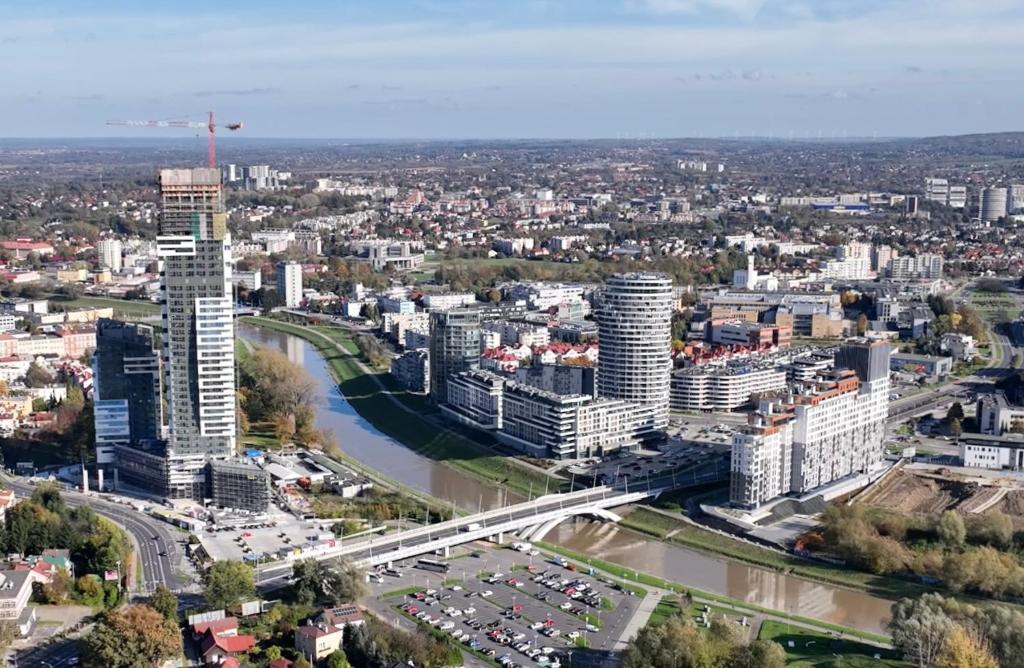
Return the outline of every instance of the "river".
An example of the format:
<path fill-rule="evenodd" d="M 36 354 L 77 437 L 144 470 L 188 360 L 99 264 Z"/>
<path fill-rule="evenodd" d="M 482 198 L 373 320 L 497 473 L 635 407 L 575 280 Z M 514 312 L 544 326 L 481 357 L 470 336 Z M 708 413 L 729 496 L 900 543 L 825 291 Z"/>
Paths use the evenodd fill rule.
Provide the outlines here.
<path fill-rule="evenodd" d="M 890 615 L 891 601 L 861 592 L 824 584 L 712 556 L 645 537 L 615 525 L 576 518 L 564 522 L 547 535 L 546 540 L 594 557 L 636 569 L 687 586 L 773 609 L 883 634 L 884 626 Z M 332 429 L 341 448 L 349 455 L 397 481 L 468 510 L 495 508 L 520 499 L 505 496 L 496 486 L 462 474 L 442 464 L 417 454 L 381 432 L 357 414 L 338 389 L 323 358 L 310 343 L 292 335 L 240 324 L 238 334 L 255 343 L 281 350 L 293 362 L 305 368 L 317 384 L 322 399 L 317 411 L 317 427 Z"/>
<path fill-rule="evenodd" d="M 239 323 L 238 334 L 249 341 L 281 351 L 294 363 L 305 368 L 315 381 L 320 399 L 315 426 L 319 429 L 329 429 L 336 437 L 338 446 L 348 455 L 398 482 L 472 512 L 500 507 L 523 499 L 497 486 L 460 473 L 445 465 L 414 452 L 380 431 L 356 413 L 339 390 L 324 359 L 312 345 L 300 337 Z M 401 411 L 396 409 L 396 418 L 401 418 Z"/>

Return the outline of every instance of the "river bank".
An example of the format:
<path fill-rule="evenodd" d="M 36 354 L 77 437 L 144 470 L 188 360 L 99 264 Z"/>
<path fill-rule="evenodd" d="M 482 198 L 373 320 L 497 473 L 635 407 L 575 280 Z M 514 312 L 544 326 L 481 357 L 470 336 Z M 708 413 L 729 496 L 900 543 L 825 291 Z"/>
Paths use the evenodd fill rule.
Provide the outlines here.
<path fill-rule="evenodd" d="M 668 542 L 612 524 L 570 519 L 554 529 L 546 539 L 547 543 L 642 574 L 735 602 L 737 606 L 759 606 L 782 615 L 790 614 L 824 621 L 818 627 L 836 626 L 879 636 L 884 634 L 892 601 L 860 591 L 812 581 L 770 566 L 764 567 L 732 558 L 725 558 L 684 544 Z M 497 486 L 468 476 L 442 463 L 424 457 L 385 434 L 359 415 L 341 393 L 322 351 L 328 345 L 314 346 L 312 341 L 286 331 L 258 328 L 242 323 L 238 332 L 258 344 L 276 347 L 310 372 L 319 383 L 325 404 L 317 410 L 319 428 L 332 428 L 338 435 L 346 455 L 388 477 L 463 508 L 475 511 L 481 498 L 483 508 L 500 507 L 519 499 L 503 497 Z M 332 345 L 326 355 L 336 356 Z"/>
<path fill-rule="evenodd" d="M 396 385 L 388 374 L 374 372 L 358 359 L 358 351 L 347 330 L 335 327 L 297 325 L 267 318 L 247 317 L 240 320 L 247 323 L 300 337 L 309 343 L 323 355 L 344 397 L 362 417 L 380 431 L 395 439 L 418 454 L 488 482 L 506 486 L 524 497 L 557 491 L 564 485 L 564 481 L 524 465 L 513 458 L 497 454 L 453 430 L 439 425 L 424 417 L 427 410 L 423 397 L 409 393 Z"/>

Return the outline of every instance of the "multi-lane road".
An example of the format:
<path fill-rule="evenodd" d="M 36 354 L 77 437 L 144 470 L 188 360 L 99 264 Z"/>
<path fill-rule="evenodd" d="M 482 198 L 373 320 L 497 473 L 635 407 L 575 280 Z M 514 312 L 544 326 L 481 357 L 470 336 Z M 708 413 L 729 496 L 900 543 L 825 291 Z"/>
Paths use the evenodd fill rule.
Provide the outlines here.
<path fill-rule="evenodd" d="M 179 590 L 190 584 L 191 579 L 182 573 L 181 568 L 185 566 L 182 544 L 186 536 L 170 525 L 138 511 L 131 507 L 107 501 L 92 494 L 84 494 L 63 489 L 61 495 L 66 504 L 74 506 L 86 505 L 96 513 L 118 524 L 130 534 L 135 544 L 134 550 L 138 558 L 137 563 L 141 568 L 141 576 L 133 578 L 128 586 L 142 593 L 150 591 L 158 584 L 163 584 L 172 590 Z M 36 487 L 20 479 L 5 475 L 3 482 L 19 496 L 30 497 Z"/>

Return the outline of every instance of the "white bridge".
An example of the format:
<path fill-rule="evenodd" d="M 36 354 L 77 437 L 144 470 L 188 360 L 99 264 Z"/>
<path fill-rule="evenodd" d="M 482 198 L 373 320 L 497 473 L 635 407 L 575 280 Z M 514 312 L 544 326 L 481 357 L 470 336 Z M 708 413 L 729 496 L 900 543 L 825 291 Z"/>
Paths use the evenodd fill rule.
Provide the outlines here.
<path fill-rule="evenodd" d="M 265 583 L 291 575 L 292 562 L 310 558 L 321 560 L 344 557 L 360 568 L 364 568 L 438 552 L 447 553 L 452 547 L 482 539 L 491 539 L 501 543 L 507 534 L 517 533 L 524 540 L 540 540 L 559 523 L 573 516 L 589 516 L 615 522 L 622 519 L 609 509 L 653 497 L 670 488 L 671 484 L 658 486 L 648 485 L 639 490 L 625 490 L 602 486 L 571 492 L 547 495 L 531 501 L 404 531 L 340 544 L 334 547 L 291 557 L 285 561 L 268 564 L 259 568 L 258 582 Z"/>

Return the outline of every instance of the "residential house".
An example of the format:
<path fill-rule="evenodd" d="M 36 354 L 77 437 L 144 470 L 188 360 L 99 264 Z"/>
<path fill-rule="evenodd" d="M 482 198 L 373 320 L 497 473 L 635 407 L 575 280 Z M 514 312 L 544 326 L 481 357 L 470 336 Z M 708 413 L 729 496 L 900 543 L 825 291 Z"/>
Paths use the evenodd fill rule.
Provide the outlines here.
<path fill-rule="evenodd" d="M 341 647 L 344 632 L 342 628 L 320 624 L 310 624 L 296 629 L 294 639 L 295 650 L 312 663 L 322 660 Z"/>

